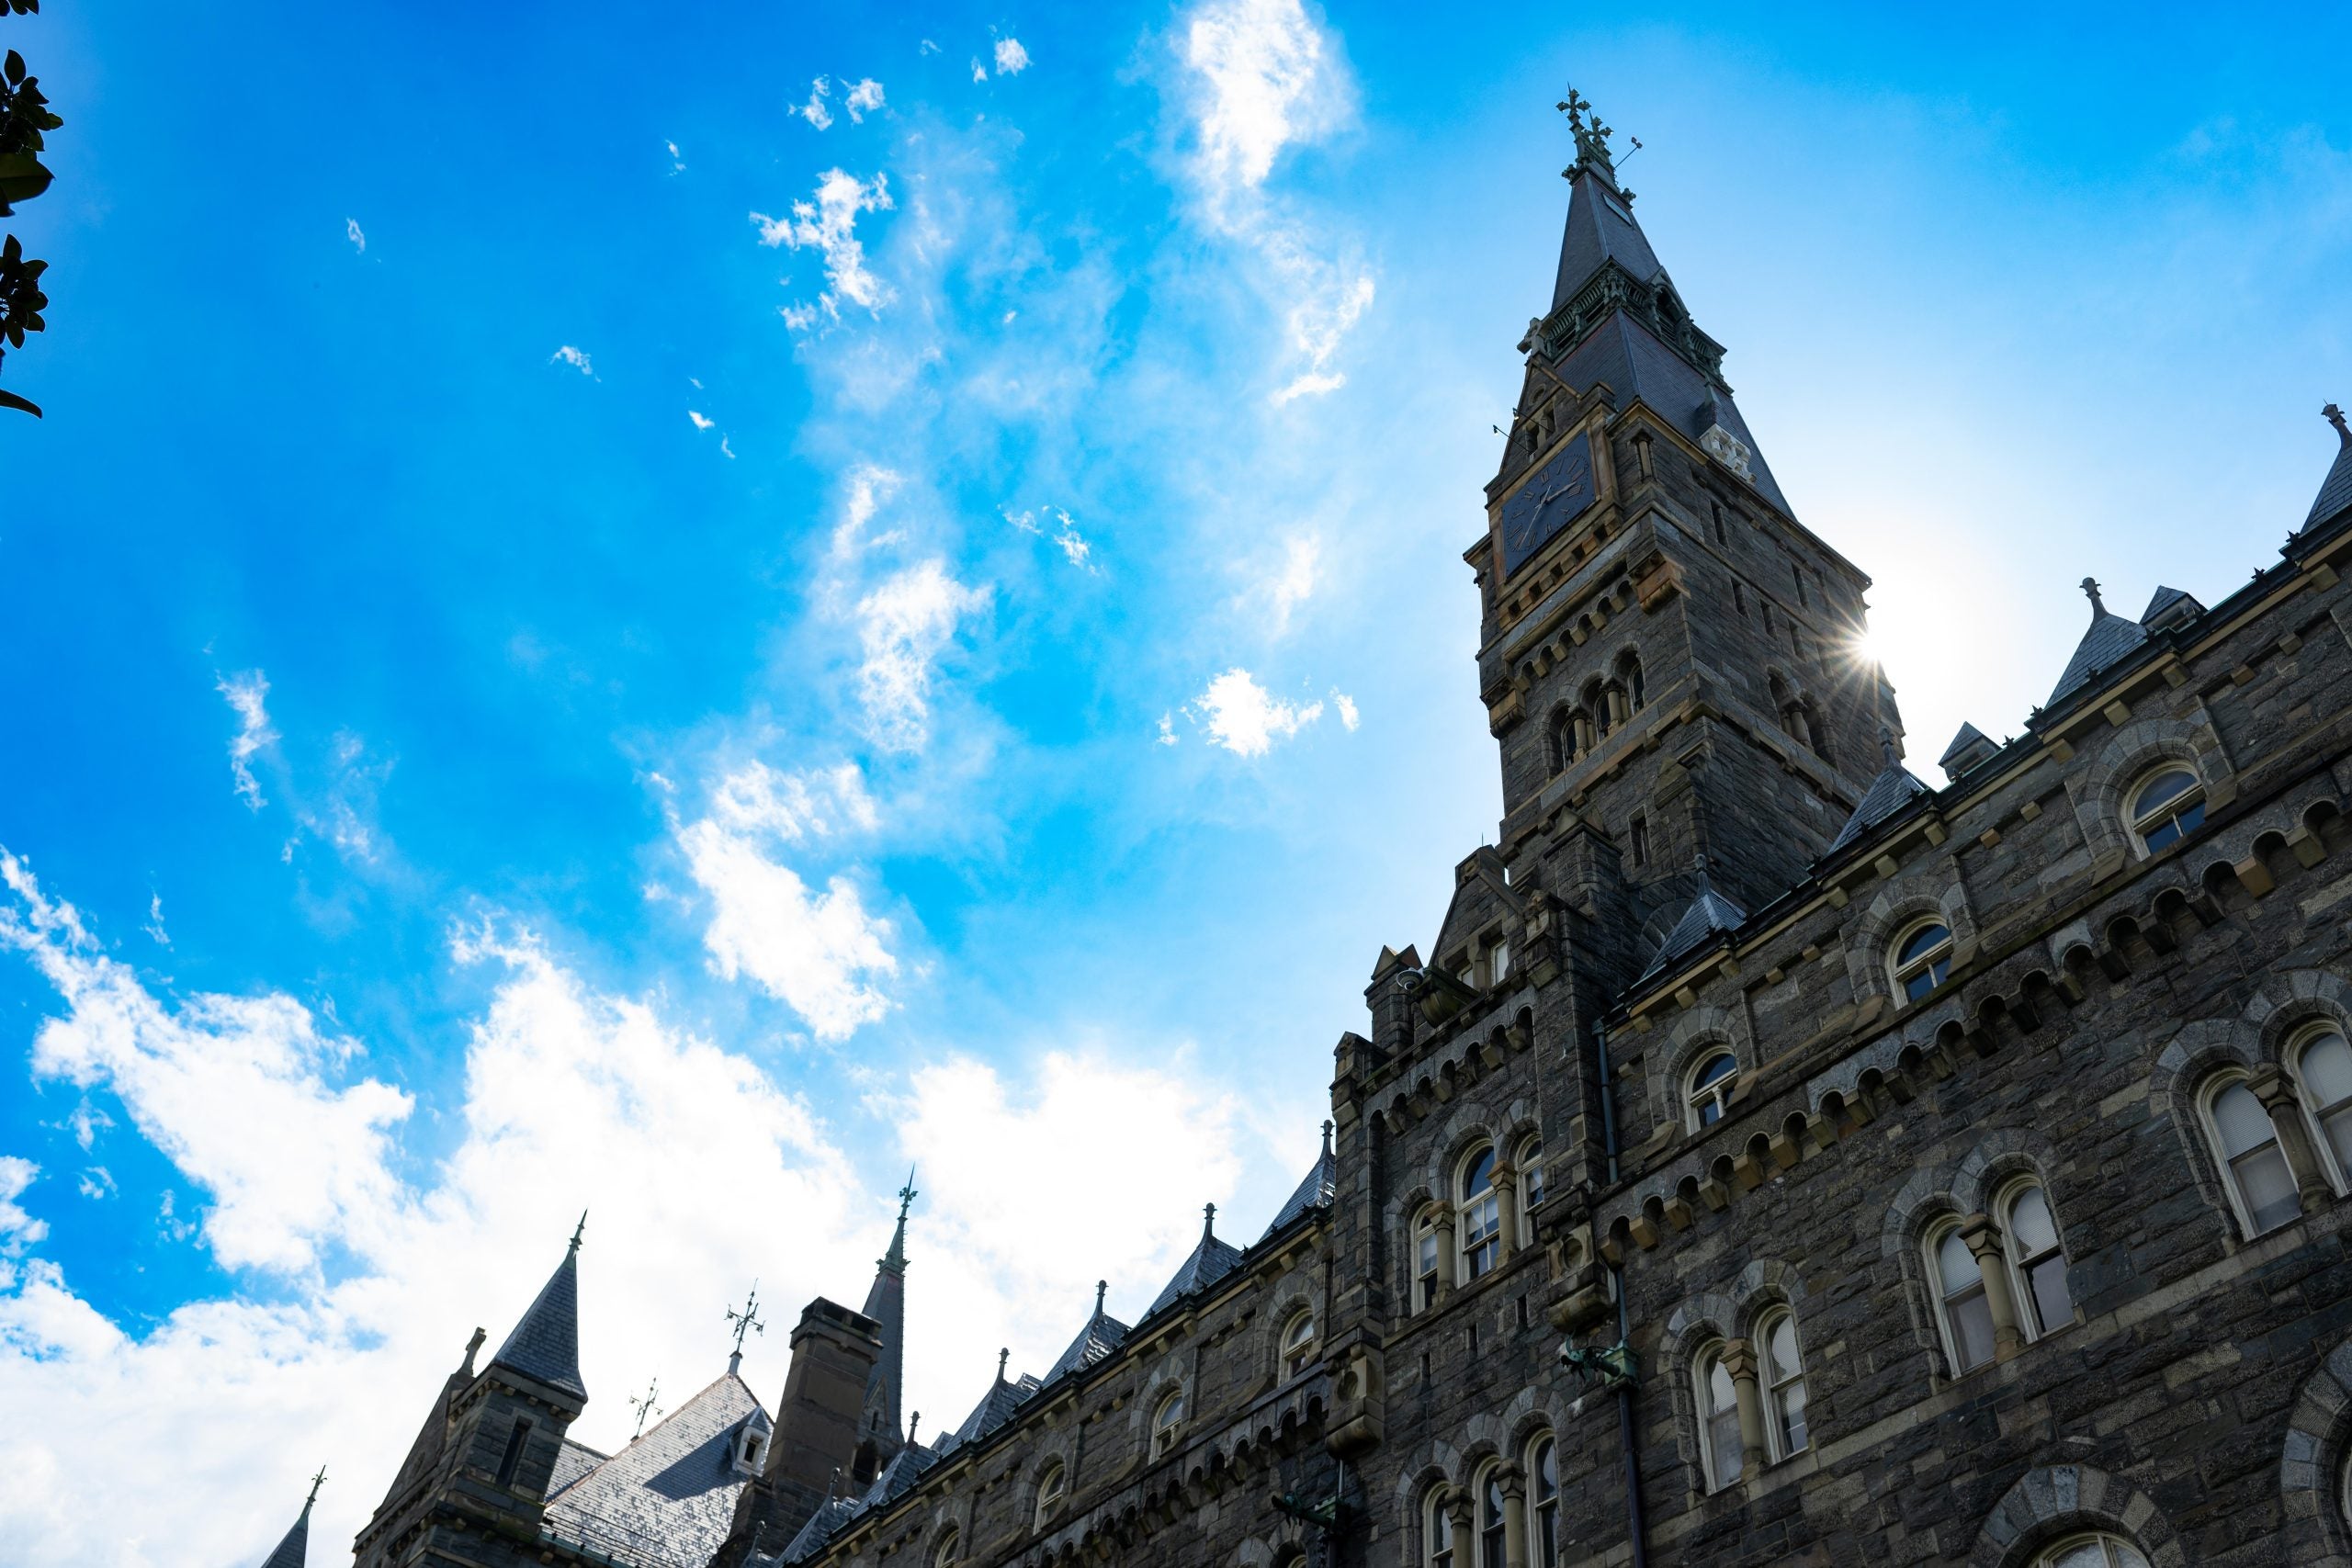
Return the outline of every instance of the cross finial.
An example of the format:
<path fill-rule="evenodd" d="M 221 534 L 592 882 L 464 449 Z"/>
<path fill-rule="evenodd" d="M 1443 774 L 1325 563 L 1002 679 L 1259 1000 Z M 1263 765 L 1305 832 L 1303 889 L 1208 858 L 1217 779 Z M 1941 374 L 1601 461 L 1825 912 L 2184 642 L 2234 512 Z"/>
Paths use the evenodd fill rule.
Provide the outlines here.
<path fill-rule="evenodd" d="M 1572 175 L 1580 168 L 1590 167 L 1600 172 L 1609 185 L 1614 189 L 1613 166 L 1607 142 L 1613 131 L 1595 113 L 1588 121 L 1587 113 L 1593 107 L 1571 86 L 1566 89 L 1567 95 L 1555 107 L 1568 118 L 1577 152 L 1577 164 L 1566 172 Z"/>
<path fill-rule="evenodd" d="M 571 1255 L 575 1255 L 582 1247 L 587 1212 L 584 1208 L 582 1213 L 571 1238 L 569 1246 Z"/>
<path fill-rule="evenodd" d="M 2346 416 L 2338 405 L 2331 401 L 2323 410 L 2323 415 L 2336 430 L 2342 446 L 2352 448 L 2352 424 L 2347 424 Z"/>
<path fill-rule="evenodd" d="M 2091 603 L 2095 616 L 2105 613 L 2100 592 L 2100 585 L 2096 579 L 2086 576 L 2079 585 Z"/>
<path fill-rule="evenodd" d="M 320 1488 L 327 1477 L 324 1465 L 311 1480 L 311 1489 L 304 1505 L 306 1514 L 314 1503 Z"/>
<path fill-rule="evenodd" d="M 899 1190 L 897 1195 L 900 1200 L 899 1219 L 902 1223 L 906 1219 L 913 1200 L 920 1195 L 913 1184 L 916 1168 L 910 1165 L 909 1177 L 905 1185 Z"/>
<path fill-rule="evenodd" d="M 637 1415 L 631 1441 L 642 1434 L 648 1417 L 662 1413 L 656 1403 L 658 1396 L 658 1377 L 650 1381 L 648 1389 L 642 1396 L 632 1395 L 628 1401 Z"/>
<path fill-rule="evenodd" d="M 999 1382 L 1003 1382 L 1009 1360 L 1009 1348 L 1001 1348 L 997 1377 Z"/>
<path fill-rule="evenodd" d="M 763 1334 L 764 1324 L 757 1315 L 756 1280 L 748 1295 L 745 1307 L 739 1312 L 729 1306 L 724 1316 L 731 1324 L 734 1348 L 730 1362 L 730 1372 L 740 1364 L 746 1335 L 752 1333 Z"/>

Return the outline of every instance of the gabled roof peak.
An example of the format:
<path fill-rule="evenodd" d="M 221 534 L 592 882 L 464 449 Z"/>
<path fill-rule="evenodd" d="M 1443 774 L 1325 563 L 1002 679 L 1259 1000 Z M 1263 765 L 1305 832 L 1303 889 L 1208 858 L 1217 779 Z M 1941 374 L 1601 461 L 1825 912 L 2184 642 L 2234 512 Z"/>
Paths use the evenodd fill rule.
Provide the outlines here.
<path fill-rule="evenodd" d="M 1882 754 L 1885 764 L 1822 858 L 1827 860 L 1897 815 L 1917 796 L 1931 793 L 1928 786 L 1909 773 L 1897 757 L 1891 731 L 1882 728 Z"/>
<path fill-rule="evenodd" d="M 492 1369 L 505 1368 L 583 1399 L 587 1397 L 579 1370 L 578 1350 L 576 1258 L 581 1243 L 581 1232 L 576 1230 L 564 1258 L 492 1359 Z"/>
<path fill-rule="evenodd" d="M 2086 576 L 2080 585 L 2092 604 L 2092 620 L 2045 705 L 2053 707 L 2090 682 L 2095 674 L 2110 667 L 2148 641 L 2148 631 L 2141 623 L 2115 615 L 2105 608 L 2097 580 Z"/>

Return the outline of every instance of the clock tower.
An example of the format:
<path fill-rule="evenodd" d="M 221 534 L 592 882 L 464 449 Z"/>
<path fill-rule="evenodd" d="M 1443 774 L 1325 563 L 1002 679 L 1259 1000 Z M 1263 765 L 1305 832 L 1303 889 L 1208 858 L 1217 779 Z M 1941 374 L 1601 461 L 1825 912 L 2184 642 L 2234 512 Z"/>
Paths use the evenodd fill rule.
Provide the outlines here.
<path fill-rule="evenodd" d="M 1723 378 L 1724 347 L 1701 331 L 1643 231 L 1611 161 L 1609 130 L 1574 93 L 1565 104 L 1577 152 L 1553 299 L 1521 340 L 1523 380 L 1499 468 L 1487 489 L 1487 530 L 1466 553 L 1483 596 L 1480 683 L 1503 766 L 1504 854 L 1564 852 L 1572 840 L 1604 848 L 1554 881 L 1613 884 L 1631 925 L 1670 916 L 1696 895 L 1702 856 L 1713 892 L 1751 909 L 1802 878 L 1885 764 L 1882 735 L 1899 740 L 1901 722 L 1880 672 L 1859 653 L 1868 578 L 1798 521 Z"/>

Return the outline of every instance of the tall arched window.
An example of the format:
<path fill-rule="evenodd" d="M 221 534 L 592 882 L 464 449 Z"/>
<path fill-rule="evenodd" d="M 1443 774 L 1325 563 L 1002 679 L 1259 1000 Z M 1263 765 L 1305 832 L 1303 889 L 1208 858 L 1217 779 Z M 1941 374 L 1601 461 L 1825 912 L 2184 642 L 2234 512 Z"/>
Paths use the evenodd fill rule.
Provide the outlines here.
<path fill-rule="evenodd" d="M 2334 1179 L 2339 1190 L 2352 1190 L 2352 1046 L 2334 1026 L 2323 1026 L 2305 1034 L 2292 1054 L 2296 1076 L 2320 1145 L 2332 1162 Z"/>
<path fill-rule="evenodd" d="M 2135 786 L 2130 796 L 2129 813 L 2132 830 L 2143 851 L 2151 854 L 2164 849 L 2201 827 L 2205 812 L 2205 791 L 2195 773 L 2180 764 L 2168 765 Z"/>
<path fill-rule="evenodd" d="M 1566 770 L 1574 760 L 1577 750 L 1571 711 L 1564 706 L 1554 714 L 1547 731 L 1549 773 L 1555 774 Z"/>
<path fill-rule="evenodd" d="M 1803 1361 L 1792 1312 L 1781 1308 L 1759 1318 L 1753 1335 L 1758 1347 L 1768 1439 L 1774 1461 L 1784 1460 L 1807 1447 L 1806 1396 Z"/>
<path fill-rule="evenodd" d="M 1735 1383 L 1723 1360 L 1724 1345 L 1717 1341 L 1703 1348 L 1694 1362 L 1694 1392 L 1699 1417 L 1704 1479 L 1709 1492 L 1734 1484 L 1741 1478 L 1742 1450 Z"/>
<path fill-rule="evenodd" d="M 950 1525 L 943 1532 L 931 1557 L 933 1568 L 950 1568 L 960 1561 L 960 1533 L 955 1526 Z"/>
<path fill-rule="evenodd" d="M 1955 1374 L 1963 1374 L 1993 1360 L 1995 1349 L 1994 1325 L 1981 1269 L 1961 1234 L 1958 1221 L 1950 1222 L 1928 1233 L 1926 1260 L 1938 1294 L 1939 1314 L 1949 1358 Z"/>
<path fill-rule="evenodd" d="M 2243 1077 L 2231 1077 L 2209 1091 L 2204 1104 L 2233 1202 L 2249 1236 L 2264 1234 L 2296 1218 L 2301 1209 L 2296 1183 L 2278 1145 L 2269 1115 Z"/>
<path fill-rule="evenodd" d="M 1690 1130 L 1696 1131 L 1722 1121 L 1736 1081 L 1736 1060 L 1728 1051 L 1717 1051 L 1703 1057 L 1690 1071 L 1685 1084 L 1686 1122 Z"/>
<path fill-rule="evenodd" d="M 1453 1568 L 1452 1529 L 1447 1508 L 1448 1488 L 1441 1483 L 1431 1486 L 1424 1495 L 1420 1511 L 1423 1568 Z"/>
<path fill-rule="evenodd" d="M 1648 827 L 1645 817 L 1637 815 L 1632 818 L 1629 835 L 1633 866 L 1638 869 L 1646 867 L 1650 857 L 1650 842 Z"/>
<path fill-rule="evenodd" d="M 1285 1323 L 1281 1337 L 1281 1359 L 1283 1377 L 1295 1377 L 1314 1362 L 1317 1337 L 1316 1320 L 1310 1309 L 1302 1307 L 1292 1314 Z"/>
<path fill-rule="evenodd" d="M 1496 1152 L 1491 1145 L 1481 1145 L 1464 1157 L 1457 1175 L 1457 1235 L 1462 1265 L 1460 1278 L 1465 1283 L 1491 1271 L 1499 1260 L 1499 1203 L 1492 1183 Z"/>
<path fill-rule="evenodd" d="M 1530 1512 L 1532 1568 L 1558 1568 L 1560 1556 L 1559 1482 L 1556 1444 L 1549 1432 L 1538 1435 L 1529 1445 L 1524 1464 L 1528 1480 L 1527 1500 Z"/>
<path fill-rule="evenodd" d="M 1605 737 L 1613 727 L 1604 692 L 1600 682 L 1596 680 L 1586 686 L 1580 705 L 1584 712 L 1589 716 L 1597 737 Z"/>
<path fill-rule="evenodd" d="M 1517 1170 L 1521 1212 L 1520 1234 L 1522 1239 L 1533 1236 L 1532 1213 L 1544 1200 L 1545 1175 L 1540 1134 L 1531 1134 L 1521 1140 L 1513 1156 L 1513 1164 Z"/>
<path fill-rule="evenodd" d="M 2030 1340 L 2066 1327 L 2073 1322 L 2073 1306 L 2066 1279 L 2066 1261 L 2057 1224 L 2042 1187 L 2023 1181 L 2006 1190 L 1996 1204 L 2014 1283 L 2013 1293 L 2020 1307 L 2021 1329 Z"/>
<path fill-rule="evenodd" d="M 1479 1473 L 1475 1491 L 1476 1506 L 1477 1568 L 1507 1568 L 1505 1558 L 1505 1506 L 1500 1464 L 1490 1461 Z"/>
<path fill-rule="evenodd" d="M 1060 1505 L 1066 1489 L 1066 1471 L 1061 1462 L 1057 1461 L 1050 1463 L 1039 1480 L 1033 1518 L 1033 1529 L 1043 1530 Z"/>
<path fill-rule="evenodd" d="M 1893 948 L 1890 964 L 1895 990 L 1907 1001 L 1916 1002 L 1932 993 L 1947 980 L 1954 943 L 1949 927 L 1931 919 L 1907 928 Z"/>
<path fill-rule="evenodd" d="M 2149 1568 L 2148 1561 L 2135 1546 L 2118 1537 L 2103 1533 L 2070 1537 L 2047 1548 L 2032 1560 L 2031 1568 Z"/>
<path fill-rule="evenodd" d="M 1179 1388 L 1169 1391 L 1155 1409 L 1152 1421 L 1151 1457 L 1156 1460 L 1172 1451 L 1181 1430 L 1184 1414 L 1184 1399 L 1182 1390 Z"/>
<path fill-rule="evenodd" d="M 1423 1209 L 1414 1224 L 1415 1311 L 1425 1311 L 1435 1304 L 1440 1282 L 1441 1257 L 1437 1211 L 1431 1207 Z"/>

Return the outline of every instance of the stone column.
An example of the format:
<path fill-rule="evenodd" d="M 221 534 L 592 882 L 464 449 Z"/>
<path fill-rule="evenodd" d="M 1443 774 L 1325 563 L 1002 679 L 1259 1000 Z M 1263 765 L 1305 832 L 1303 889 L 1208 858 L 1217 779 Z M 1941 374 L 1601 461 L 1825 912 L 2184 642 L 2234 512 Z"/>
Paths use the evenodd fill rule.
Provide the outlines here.
<path fill-rule="evenodd" d="M 1520 1248 L 1520 1218 L 1517 1199 L 1519 1173 L 1507 1158 L 1498 1158 L 1490 1178 L 1498 1201 L 1498 1262 L 1508 1261 Z"/>
<path fill-rule="evenodd" d="M 1742 1446 L 1742 1478 L 1751 1482 L 1759 1475 L 1768 1460 L 1757 1356 L 1750 1341 L 1741 1338 L 1726 1341 L 1721 1355 L 1722 1364 L 1734 1382 L 1736 1409 Z"/>
<path fill-rule="evenodd" d="M 2282 1153 L 2296 1183 L 2302 1210 L 2307 1213 L 2317 1213 L 2335 1196 L 2318 1151 L 2311 1136 L 2309 1121 L 2296 1086 L 2278 1066 L 2266 1063 L 2251 1075 L 2247 1084 L 2269 1115 Z"/>
<path fill-rule="evenodd" d="M 1631 711 L 1627 696 L 1623 690 L 1612 685 L 1606 691 L 1605 699 L 1610 717 L 1610 726 L 1611 729 L 1621 727 L 1630 718 Z"/>
<path fill-rule="evenodd" d="M 1959 1234 L 1978 1264 L 1994 1331 L 1996 1361 L 2010 1359 L 2023 1348 L 2024 1341 L 2014 1300 L 2002 1234 L 1989 1216 L 1980 1213 L 1970 1216 L 1962 1225 Z"/>
<path fill-rule="evenodd" d="M 1452 1526 L 1452 1568 L 1476 1568 L 1476 1540 L 1474 1525 L 1474 1498 L 1467 1489 L 1455 1487 L 1449 1497 L 1445 1507 Z"/>
<path fill-rule="evenodd" d="M 1450 1206 L 1441 1212 L 1433 1225 L 1438 1248 L 1437 1269 L 1437 1300 L 1442 1302 L 1449 1298 L 1455 1284 L 1458 1259 L 1455 1247 L 1456 1214 Z"/>
<path fill-rule="evenodd" d="M 1505 1568 L 1529 1568 L 1529 1525 L 1526 1513 L 1526 1479 L 1523 1471 L 1517 1464 L 1507 1464 L 1500 1468 L 1498 1477 L 1503 1495 L 1504 1540 Z"/>

